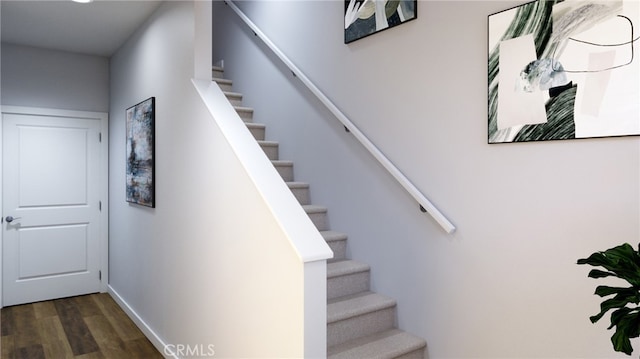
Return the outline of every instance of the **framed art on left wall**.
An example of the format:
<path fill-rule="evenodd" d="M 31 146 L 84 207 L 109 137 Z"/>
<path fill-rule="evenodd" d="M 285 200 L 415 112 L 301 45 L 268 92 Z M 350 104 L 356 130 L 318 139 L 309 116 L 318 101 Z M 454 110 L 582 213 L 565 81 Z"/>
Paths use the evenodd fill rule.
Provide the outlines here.
<path fill-rule="evenodd" d="M 378 0 L 345 0 L 345 24 L 344 40 L 345 44 L 401 24 L 417 18 L 417 0 L 392 0 L 388 1 Z"/>
<path fill-rule="evenodd" d="M 155 96 L 130 107 L 126 111 L 126 201 L 132 203 L 149 207 L 155 208 Z"/>

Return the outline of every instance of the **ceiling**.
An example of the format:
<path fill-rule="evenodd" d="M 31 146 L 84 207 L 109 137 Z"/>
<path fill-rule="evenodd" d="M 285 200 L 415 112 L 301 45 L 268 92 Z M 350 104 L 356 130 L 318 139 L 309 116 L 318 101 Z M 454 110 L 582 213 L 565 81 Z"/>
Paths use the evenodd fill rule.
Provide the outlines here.
<path fill-rule="evenodd" d="M 160 5 L 161 1 L 140 0 L 136 1 L 98 0 L 88 4 L 75 3 L 69 0 L 50 0 L 42 1 L 20 0 L 0 0 L 0 30 L 2 42 L 87 54 L 110 57 L 130 36 Z"/>

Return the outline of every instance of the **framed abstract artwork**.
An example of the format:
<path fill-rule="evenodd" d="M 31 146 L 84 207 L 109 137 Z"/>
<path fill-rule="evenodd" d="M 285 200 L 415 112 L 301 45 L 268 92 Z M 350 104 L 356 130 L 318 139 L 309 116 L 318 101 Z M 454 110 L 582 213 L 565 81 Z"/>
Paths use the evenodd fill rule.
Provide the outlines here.
<path fill-rule="evenodd" d="M 375 33 L 401 24 L 417 18 L 417 0 L 345 0 L 345 32 L 344 40 L 346 44 Z"/>
<path fill-rule="evenodd" d="M 640 135 L 640 87 L 639 34 L 640 2 L 636 0 L 615 0 L 595 1 L 581 0 L 551 1 L 539 0 L 488 16 L 488 143 L 497 143 Z"/>
<path fill-rule="evenodd" d="M 155 97 L 152 97 L 131 107 L 126 110 L 126 201 L 132 203 L 155 208 Z"/>

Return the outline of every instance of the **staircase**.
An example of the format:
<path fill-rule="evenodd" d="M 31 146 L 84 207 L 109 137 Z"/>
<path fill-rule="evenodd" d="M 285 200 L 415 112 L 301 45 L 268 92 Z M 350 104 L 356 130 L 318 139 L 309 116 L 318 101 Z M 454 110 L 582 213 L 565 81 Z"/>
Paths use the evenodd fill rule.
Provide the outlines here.
<path fill-rule="evenodd" d="M 404 359 L 423 358 L 427 343 L 422 339 L 395 328 L 396 304 L 394 299 L 369 291 L 370 271 L 369 265 L 346 258 L 347 235 L 330 229 L 327 218 L 327 208 L 311 204 L 309 183 L 294 181 L 293 162 L 279 159 L 278 142 L 265 140 L 266 125 L 253 123 L 253 109 L 242 106 L 242 94 L 233 92 L 231 80 L 225 79 L 222 68 L 214 67 L 212 72 L 214 81 L 218 84 L 247 126 L 305 211 L 324 238 L 334 253 L 334 258 L 327 262 L 327 356 L 334 359 L 359 358 L 400 358 Z"/>

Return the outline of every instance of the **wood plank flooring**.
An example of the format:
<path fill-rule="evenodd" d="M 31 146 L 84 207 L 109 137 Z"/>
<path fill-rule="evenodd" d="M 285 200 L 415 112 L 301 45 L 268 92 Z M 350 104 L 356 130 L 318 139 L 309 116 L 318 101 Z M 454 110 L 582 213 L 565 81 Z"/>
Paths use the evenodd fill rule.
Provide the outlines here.
<path fill-rule="evenodd" d="M 0 359 L 54 359 L 71 358 L 84 359 L 137 358 L 164 358 L 108 294 L 100 293 L 82 296 L 8 307 L 4 308 L 0 311 L 0 329 L 1 335 L 0 350 Z"/>

